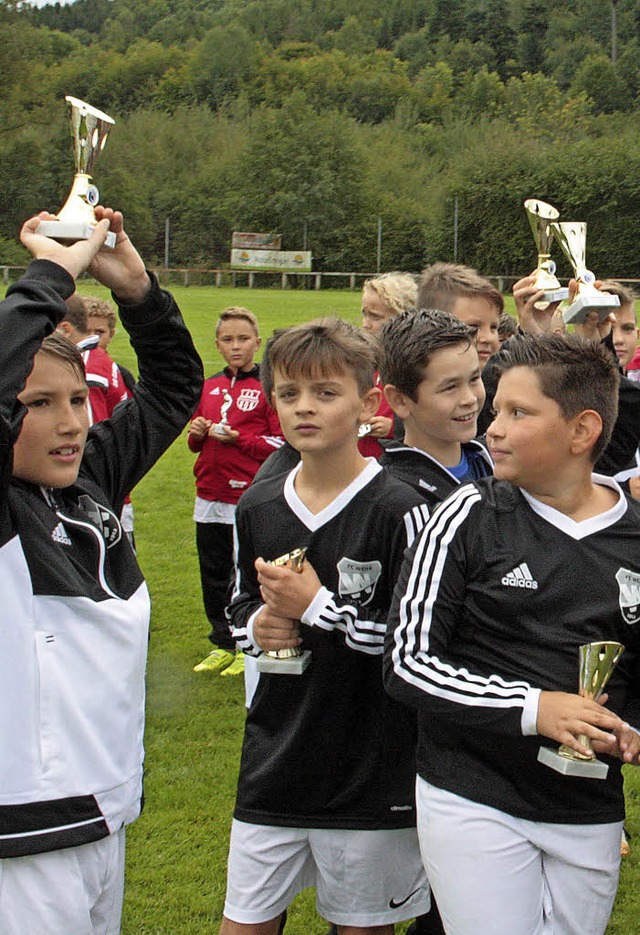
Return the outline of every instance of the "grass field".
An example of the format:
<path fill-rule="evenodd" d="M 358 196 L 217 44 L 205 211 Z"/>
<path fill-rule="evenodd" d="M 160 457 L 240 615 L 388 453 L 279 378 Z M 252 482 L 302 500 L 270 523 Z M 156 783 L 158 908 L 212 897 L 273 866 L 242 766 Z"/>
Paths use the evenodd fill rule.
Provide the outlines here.
<path fill-rule="evenodd" d="M 216 931 L 224 899 L 226 857 L 244 715 L 242 679 L 209 677 L 191 672 L 193 665 L 208 652 L 207 625 L 201 603 L 192 516 L 194 490 L 192 472 L 193 459 L 183 435 L 134 492 L 137 545 L 153 601 L 152 627 L 148 672 L 146 806 L 142 816 L 129 830 L 127 873 L 123 935 L 198 935 Z M 359 321 L 359 293 L 344 292 L 284 292 L 274 290 L 195 288 L 174 290 L 204 360 L 207 376 L 221 367 L 211 335 L 216 314 L 227 305 L 245 305 L 257 314 L 265 338 L 273 328 L 331 313 Z M 628 782 L 629 826 L 638 843 L 624 863 L 620 891 L 608 935 L 635 935 L 639 933 L 640 831 L 638 816 L 639 778 Z M 328 926 L 315 915 L 312 895 L 306 892 L 291 907 L 287 935 L 324 935 Z M 112 344 L 113 357 L 135 371 L 135 360 L 122 331 Z M 105 294 L 83 282 L 81 291 Z"/>

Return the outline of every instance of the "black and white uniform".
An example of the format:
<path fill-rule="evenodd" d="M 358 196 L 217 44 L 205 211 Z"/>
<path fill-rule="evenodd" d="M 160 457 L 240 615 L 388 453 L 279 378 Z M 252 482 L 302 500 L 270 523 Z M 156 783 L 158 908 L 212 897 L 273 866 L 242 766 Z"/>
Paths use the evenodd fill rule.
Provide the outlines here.
<path fill-rule="evenodd" d="M 0 858 L 22 857 L 94 842 L 118 831 L 139 815 L 142 787 L 144 680 L 149 621 L 149 596 L 140 570 L 118 519 L 125 497 L 181 431 L 198 401 L 202 380 L 201 363 L 174 300 L 153 281 L 151 290 L 141 306 L 120 306 L 121 318 L 138 356 L 141 377 L 130 399 L 118 406 L 112 417 L 91 427 L 76 484 L 63 489 L 46 489 L 12 478 L 12 448 L 26 410 L 16 399 L 30 371 L 33 358 L 46 334 L 52 332 L 66 311 L 64 300 L 76 289 L 73 280 L 58 264 L 36 260 L 0 305 L 0 570 L 3 585 L 0 615 L 0 657 L 3 661 L 0 688 Z"/>
<path fill-rule="evenodd" d="M 467 800 L 516 821 L 537 825 L 591 825 L 595 844 L 624 818 L 621 762 L 610 758 L 607 782 L 563 776 L 536 761 L 540 744 L 553 745 L 535 733 L 540 690 L 577 692 L 578 646 L 590 641 L 617 640 L 627 648 L 608 685 L 609 706 L 633 725 L 640 725 L 637 672 L 640 607 L 640 505 L 628 501 L 612 479 L 594 475 L 595 481 L 618 490 L 619 502 L 605 513 L 578 523 L 505 482 L 490 478 L 460 487 L 435 513 L 408 556 L 398 582 L 389 621 L 385 662 L 386 686 L 393 696 L 417 708 L 419 725 L 418 781 L 456 801 Z M 452 931 L 527 933 L 603 931 L 600 919 L 590 928 L 582 913 L 589 915 L 588 902 L 583 900 L 576 928 L 547 927 L 519 927 L 494 903 L 485 926 L 476 913 L 470 929 L 449 915 Z M 424 845 L 428 873 L 446 924 L 457 887 L 466 886 L 465 874 L 453 867 L 443 883 L 431 875 L 429 849 Z M 609 874 L 612 885 L 598 899 L 607 916 L 615 893 L 617 858 L 614 852 Z M 477 863 L 491 868 L 488 846 L 472 856 Z M 468 891 L 458 901 L 461 908 L 478 909 Z M 493 899 L 485 881 L 480 901 L 485 908 Z M 511 906 L 518 901 L 517 882 L 513 877 Z"/>
<path fill-rule="evenodd" d="M 414 827 L 415 719 L 412 712 L 386 695 L 382 683 L 382 654 L 388 609 L 405 549 L 424 525 L 428 510 L 421 498 L 405 485 L 391 477 L 372 458 L 362 472 L 331 504 L 314 516 L 295 493 L 294 480 L 299 468 L 254 485 L 242 496 L 237 510 L 238 564 L 236 592 L 228 613 L 238 647 L 251 655 L 260 652 L 252 640 L 252 620 L 262 606 L 254 565 L 256 555 L 269 561 L 293 549 L 307 546 L 307 556 L 323 585 L 301 619 L 302 648 L 312 650 L 312 663 L 301 676 L 262 673 L 247 715 L 235 811 L 236 821 L 295 829 L 342 829 L 353 830 L 410 829 Z M 403 918 L 411 917 L 412 906 L 423 912 L 429 905 L 424 879 L 405 901 Z M 386 902 L 390 922 L 395 921 Z"/>
<path fill-rule="evenodd" d="M 425 498 L 431 511 L 461 484 L 450 470 L 425 451 L 405 444 L 400 441 L 388 441 L 383 438 L 380 442 L 384 450 L 379 463 L 394 476 L 411 486 Z M 493 462 L 485 445 L 480 440 L 472 440 L 461 445 L 469 465 L 470 479 L 478 479 L 490 475 L 493 470 Z"/>

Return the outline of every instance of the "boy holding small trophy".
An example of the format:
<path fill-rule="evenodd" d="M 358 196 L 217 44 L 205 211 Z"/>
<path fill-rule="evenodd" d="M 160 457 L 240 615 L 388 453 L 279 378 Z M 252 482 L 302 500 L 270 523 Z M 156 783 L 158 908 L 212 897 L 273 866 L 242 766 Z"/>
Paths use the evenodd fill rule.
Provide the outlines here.
<path fill-rule="evenodd" d="M 462 935 L 603 935 L 617 889 L 624 806 L 621 765 L 640 761 L 640 735 L 627 724 L 640 725 L 637 671 L 640 611 L 640 506 L 627 498 L 614 480 L 591 472 L 608 439 L 615 421 L 619 375 L 615 359 L 597 343 L 551 334 L 512 341 L 498 357 L 499 381 L 487 437 L 496 475 L 459 487 L 433 516 L 408 555 L 395 592 L 387 636 L 385 678 L 392 696 L 417 708 L 419 723 L 417 798 L 418 831 L 426 869 L 447 931 Z"/>
<path fill-rule="evenodd" d="M 414 790 L 415 721 L 412 713 L 385 695 L 382 682 L 382 649 L 393 588 L 404 551 L 426 522 L 427 508 L 421 496 L 385 472 L 374 458 L 363 458 L 358 449 L 358 426 L 369 421 L 379 407 L 380 389 L 372 385 L 379 347 L 368 333 L 337 319 L 324 319 L 278 332 L 268 344 L 274 401 L 285 438 L 302 456 L 291 472 L 270 477 L 252 486 L 241 498 L 236 516 L 238 546 L 236 591 L 228 612 L 238 647 L 251 654 L 302 647 L 309 663 L 294 669 L 287 659 L 272 659 L 268 671 L 262 672 L 247 715 L 230 848 L 222 935 L 277 935 L 281 914 L 301 889 L 315 885 L 318 913 L 341 928 L 379 935 L 391 935 L 394 923 L 426 913 L 431 903 L 415 835 Z M 290 567 L 295 559 L 303 557 L 300 567 Z"/>

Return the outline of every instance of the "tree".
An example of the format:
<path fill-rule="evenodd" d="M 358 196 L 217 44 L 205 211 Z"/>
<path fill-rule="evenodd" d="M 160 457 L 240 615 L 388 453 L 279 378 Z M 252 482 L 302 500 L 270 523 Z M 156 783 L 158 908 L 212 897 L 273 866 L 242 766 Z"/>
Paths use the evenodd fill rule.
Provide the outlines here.
<path fill-rule="evenodd" d="M 628 110 L 631 105 L 631 97 L 626 85 L 607 56 L 603 55 L 588 55 L 576 73 L 571 86 L 571 90 L 573 94 L 585 93 L 593 101 L 596 112 L 609 113 Z"/>
<path fill-rule="evenodd" d="M 544 71 L 545 54 L 545 42 L 548 30 L 548 15 L 546 5 L 540 0 L 528 0 L 524 8 L 518 40 L 518 56 L 520 65 L 523 71 L 534 73 Z"/>
<path fill-rule="evenodd" d="M 238 24 L 222 27 L 214 27 L 206 33 L 194 57 L 192 64 L 192 83 L 198 100 L 206 102 L 213 110 L 218 109 L 225 99 L 236 96 L 245 82 L 251 77 L 255 66 L 255 43 L 246 29 Z"/>

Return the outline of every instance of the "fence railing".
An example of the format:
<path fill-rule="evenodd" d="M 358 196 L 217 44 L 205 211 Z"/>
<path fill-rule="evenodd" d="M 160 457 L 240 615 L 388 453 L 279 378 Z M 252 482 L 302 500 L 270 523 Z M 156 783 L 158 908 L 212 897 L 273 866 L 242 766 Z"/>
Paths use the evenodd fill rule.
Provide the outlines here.
<path fill-rule="evenodd" d="M 199 286 L 265 288 L 298 288 L 320 290 L 324 288 L 347 288 L 352 291 L 360 288 L 365 280 L 377 274 L 369 272 L 300 272 L 290 273 L 275 271 L 237 271 L 226 269 L 151 267 L 163 285 Z M 521 277 L 508 275 L 488 275 L 487 278 L 496 285 L 500 292 L 509 292 L 514 283 Z M 0 265 L 0 270 L 3 283 L 7 286 L 24 272 L 25 266 Z M 639 283 L 640 279 L 621 279 L 617 281 L 633 285 Z"/>

